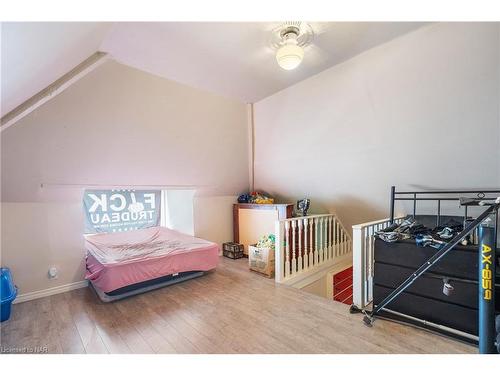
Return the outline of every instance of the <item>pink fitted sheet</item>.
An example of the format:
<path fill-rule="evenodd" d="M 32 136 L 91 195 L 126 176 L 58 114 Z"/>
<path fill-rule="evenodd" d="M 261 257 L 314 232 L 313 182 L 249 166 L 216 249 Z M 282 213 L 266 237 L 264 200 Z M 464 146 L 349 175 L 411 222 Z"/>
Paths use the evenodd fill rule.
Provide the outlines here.
<path fill-rule="evenodd" d="M 126 286 L 172 274 L 191 271 L 208 271 L 216 268 L 219 260 L 219 248 L 217 244 L 162 227 L 155 227 L 135 231 L 89 235 L 85 236 L 85 244 L 87 251 L 86 266 L 87 264 L 86 279 L 91 281 L 97 287 L 106 293 Z"/>

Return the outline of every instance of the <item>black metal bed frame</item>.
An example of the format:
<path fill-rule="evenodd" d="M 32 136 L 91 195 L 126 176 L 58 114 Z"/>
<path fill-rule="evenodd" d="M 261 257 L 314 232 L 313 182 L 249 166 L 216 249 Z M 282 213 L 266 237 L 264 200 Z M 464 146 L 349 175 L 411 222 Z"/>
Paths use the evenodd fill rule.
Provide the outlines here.
<path fill-rule="evenodd" d="M 500 190 L 487 189 L 479 190 L 440 190 L 418 191 L 396 191 L 396 186 L 391 186 L 390 213 L 390 217 L 391 225 L 394 221 L 395 211 L 395 201 L 413 201 L 413 212 L 412 216 L 415 217 L 417 208 L 417 201 L 437 201 L 437 226 L 440 226 L 441 214 L 441 201 L 460 201 L 460 198 L 466 195 L 476 195 L 472 198 L 478 198 L 484 201 L 493 201 L 498 197 L 488 197 L 489 194 L 500 194 Z M 464 206 L 464 223 L 468 216 L 468 206 Z M 455 195 L 455 197 L 445 196 L 451 194 Z M 425 197 L 419 197 L 419 195 L 423 195 Z"/>

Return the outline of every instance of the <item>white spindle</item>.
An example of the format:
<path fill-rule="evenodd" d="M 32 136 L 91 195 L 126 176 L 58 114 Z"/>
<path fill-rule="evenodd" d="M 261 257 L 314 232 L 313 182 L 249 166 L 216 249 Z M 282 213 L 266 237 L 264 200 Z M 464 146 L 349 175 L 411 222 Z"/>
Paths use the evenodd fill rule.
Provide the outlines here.
<path fill-rule="evenodd" d="M 323 232 L 323 243 L 324 259 L 326 262 L 329 258 L 328 245 L 328 217 L 325 217 L 324 219 Z"/>
<path fill-rule="evenodd" d="M 337 220 L 336 227 L 336 250 L 337 256 L 339 256 L 341 255 L 340 250 L 340 245 L 341 241 L 340 234 L 340 224 Z"/>
<path fill-rule="evenodd" d="M 337 255 L 340 255 L 340 245 L 341 241 L 340 234 L 340 226 L 338 221 L 337 223 L 337 228 L 336 226 L 337 236 L 337 247 L 336 245 L 337 251 Z"/>
<path fill-rule="evenodd" d="M 317 263 L 317 259 L 315 257 L 314 250 L 313 245 L 314 247 L 313 240 L 313 219 L 310 219 L 308 220 L 309 224 L 309 244 L 310 248 L 309 255 L 309 265 L 311 268 Z"/>
<path fill-rule="evenodd" d="M 327 249 L 327 233 L 326 229 L 328 221 L 327 222 L 327 218 L 323 218 L 322 223 L 322 229 L 321 227 L 322 235 L 322 241 L 323 257 L 323 261 L 327 261 L 328 258 L 327 257 L 328 254 Z"/>
<path fill-rule="evenodd" d="M 276 221 L 275 228 L 275 276 L 276 282 L 281 282 L 284 278 L 284 256 L 285 256 L 283 244 L 284 238 L 284 223 L 281 221 Z"/>
<path fill-rule="evenodd" d="M 285 221 L 285 272 L 285 278 L 289 277 L 290 275 L 290 243 L 289 238 L 290 240 L 289 234 L 289 230 L 290 226 L 289 221 Z"/>
<path fill-rule="evenodd" d="M 332 259 L 334 257 L 333 250 L 333 227 L 334 217 L 330 216 L 332 217 L 329 217 L 329 241 L 329 257 Z"/>
<path fill-rule="evenodd" d="M 297 272 L 297 268 L 296 249 L 296 221 L 294 220 L 291 221 L 292 229 L 292 274 L 296 273 Z"/>
<path fill-rule="evenodd" d="M 317 266 L 319 262 L 319 253 L 317 243 L 317 235 L 318 219 L 316 218 L 312 220 L 314 221 L 314 226 L 315 227 L 311 226 L 311 246 L 313 246 L 312 243 L 313 239 L 314 241 L 314 266 Z M 314 232 L 313 229 L 313 227 L 314 228 Z"/>
<path fill-rule="evenodd" d="M 321 216 L 318 220 L 318 228 L 317 226 L 316 231 L 318 234 L 318 244 L 319 252 L 318 256 L 319 258 L 319 262 L 322 263 L 324 261 L 323 256 L 323 250 L 322 235 L 323 219 Z"/>
<path fill-rule="evenodd" d="M 326 262 L 329 258 L 328 236 L 328 231 L 329 219 L 327 216 L 326 218 L 324 218 L 324 259 Z"/>
<path fill-rule="evenodd" d="M 337 245 L 336 226 L 337 218 L 335 217 L 333 217 L 332 230 L 332 249 L 333 255 L 335 258 L 338 254 L 337 253 L 337 248 L 336 250 Z"/>
<path fill-rule="evenodd" d="M 300 272 L 303 270 L 303 266 L 302 247 L 302 220 L 299 219 L 297 222 L 298 222 L 298 256 L 297 260 L 298 264 L 298 272 Z"/>
<path fill-rule="evenodd" d="M 304 220 L 303 218 L 304 230 L 304 269 L 308 269 L 311 265 L 310 260 L 310 255 L 311 255 L 308 248 L 308 235 L 307 237 L 308 232 L 307 227 L 308 229 L 308 220 L 306 217 Z"/>
<path fill-rule="evenodd" d="M 326 224 L 326 218 L 321 218 L 321 225 L 320 229 L 321 233 L 320 234 L 321 238 L 321 242 L 320 244 L 322 251 L 322 258 L 324 263 L 327 259 L 326 244 L 325 230 Z"/>

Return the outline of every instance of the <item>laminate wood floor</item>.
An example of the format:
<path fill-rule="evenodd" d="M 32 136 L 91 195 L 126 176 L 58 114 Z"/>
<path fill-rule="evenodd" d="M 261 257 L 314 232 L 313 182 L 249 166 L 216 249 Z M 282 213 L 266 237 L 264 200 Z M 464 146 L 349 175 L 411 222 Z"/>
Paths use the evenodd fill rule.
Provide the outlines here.
<path fill-rule="evenodd" d="M 348 306 L 289 287 L 277 285 L 272 281 L 247 270 L 247 259 L 233 260 L 222 258 L 218 269 L 202 277 L 116 302 L 106 304 L 101 302 L 90 287 L 14 305 L 11 320 L 0 324 L 0 343 L 5 353 L 5 348 L 44 347 L 51 353 L 475 353 L 477 348 L 410 327 L 378 319 L 372 328 L 364 327 L 359 314 L 349 315 Z"/>

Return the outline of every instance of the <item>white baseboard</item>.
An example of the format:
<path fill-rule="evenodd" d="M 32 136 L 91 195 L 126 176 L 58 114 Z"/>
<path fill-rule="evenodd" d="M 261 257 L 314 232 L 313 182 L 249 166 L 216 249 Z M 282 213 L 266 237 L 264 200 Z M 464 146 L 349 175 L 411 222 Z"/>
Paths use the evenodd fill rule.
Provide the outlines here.
<path fill-rule="evenodd" d="M 77 289 L 87 287 L 89 282 L 86 280 L 76 282 L 42 290 L 38 291 L 21 294 L 17 296 L 13 303 L 15 304 L 53 295 L 66 292 Z"/>

